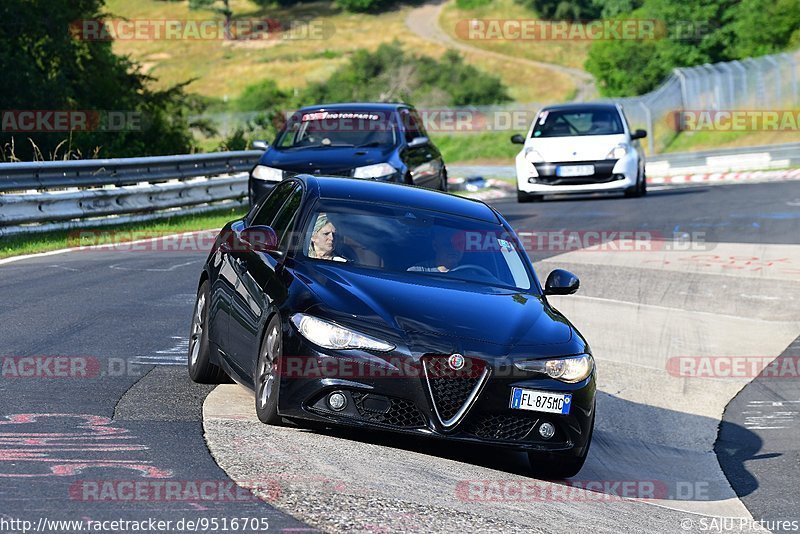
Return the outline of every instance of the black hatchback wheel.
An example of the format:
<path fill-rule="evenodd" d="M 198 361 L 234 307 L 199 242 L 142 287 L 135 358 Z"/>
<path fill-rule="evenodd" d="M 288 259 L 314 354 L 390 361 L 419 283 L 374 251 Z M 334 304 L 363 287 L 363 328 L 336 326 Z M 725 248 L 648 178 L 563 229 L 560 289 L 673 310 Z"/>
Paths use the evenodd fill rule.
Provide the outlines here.
<path fill-rule="evenodd" d="M 256 410 L 259 420 L 269 425 L 282 425 L 282 419 L 278 414 L 279 366 L 282 353 L 282 338 L 279 318 L 276 314 L 271 320 L 268 325 L 260 347 L 255 379 L 256 387 Z"/>
<path fill-rule="evenodd" d="M 209 384 L 219 384 L 228 381 L 227 376 L 223 370 L 210 362 L 211 349 L 209 343 L 208 329 L 209 301 L 209 282 L 205 280 L 198 291 L 193 315 L 190 333 L 188 356 L 188 371 L 191 379 L 195 382 Z"/>

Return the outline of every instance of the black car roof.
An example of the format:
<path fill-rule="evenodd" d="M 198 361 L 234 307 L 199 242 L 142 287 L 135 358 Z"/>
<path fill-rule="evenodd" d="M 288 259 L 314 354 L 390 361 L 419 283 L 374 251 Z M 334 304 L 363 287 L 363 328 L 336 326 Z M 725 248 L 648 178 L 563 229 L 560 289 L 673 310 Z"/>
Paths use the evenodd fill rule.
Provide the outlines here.
<path fill-rule="evenodd" d="M 501 223 L 493 210 L 481 201 L 456 196 L 445 193 L 423 188 L 356 178 L 303 175 L 298 175 L 296 178 L 306 182 L 312 190 L 316 189 L 320 198 L 388 204 L 431 210 L 475 219 L 497 224 Z"/>
<path fill-rule="evenodd" d="M 592 111 L 605 110 L 612 111 L 616 111 L 616 105 L 613 103 L 570 103 L 568 104 L 562 104 L 546 106 L 542 108 L 542 111 L 575 111 L 579 110 Z"/>
<path fill-rule="evenodd" d="M 299 109 L 298 112 L 302 112 L 328 110 L 346 110 L 351 111 L 355 110 L 374 111 L 394 111 L 398 109 L 411 107 L 410 105 L 402 103 L 374 103 L 355 102 L 351 103 L 346 103 L 324 104 L 306 106 Z"/>

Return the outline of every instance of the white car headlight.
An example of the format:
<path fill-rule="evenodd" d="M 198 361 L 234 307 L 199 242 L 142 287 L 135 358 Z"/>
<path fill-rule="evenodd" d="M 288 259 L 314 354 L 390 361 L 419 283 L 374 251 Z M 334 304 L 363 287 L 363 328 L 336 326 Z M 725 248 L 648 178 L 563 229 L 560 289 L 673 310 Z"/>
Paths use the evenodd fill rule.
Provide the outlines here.
<path fill-rule="evenodd" d="M 283 177 L 283 172 L 282 170 L 262 165 L 257 165 L 252 172 L 252 175 L 254 179 L 265 181 L 281 181 Z"/>
<path fill-rule="evenodd" d="M 385 352 L 395 349 L 394 345 L 321 319 L 298 312 L 291 317 L 291 321 L 302 335 L 311 342 L 324 348 L 340 350 L 349 349 L 364 349 Z"/>
<path fill-rule="evenodd" d="M 594 368 L 594 362 L 592 356 L 588 354 L 572 357 L 553 359 L 527 360 L 515 362 L 514 364 L 516 368 L 524 371 L 536 372 L 546 374 L 552 378 L 569 383 L 574 383 L 579 382 L 587 378 L 591 373 Z"/>
<path fill-rule="evenodd" d="M 355 168 L 354 173 L 354 178 L 376 178 L 388 176 L 395 174 L 398 170 L 388 163 L 379 163 Z"/>
<path fill-rule="evenodd" d="M 624 157 L 628 153 L 629 149 L 629 145 L 625 143 L 621 143 L 616 146 L 606 155 L 606 159 L 620 159 Z"/>
<path fill-rule="evenodd" d="M 545 161 L 544 157 L 537 151 L 530 147 L 529 147 L 524 150 L 523 155 L 526 160 L 531 163 L 536 163 Z"/>

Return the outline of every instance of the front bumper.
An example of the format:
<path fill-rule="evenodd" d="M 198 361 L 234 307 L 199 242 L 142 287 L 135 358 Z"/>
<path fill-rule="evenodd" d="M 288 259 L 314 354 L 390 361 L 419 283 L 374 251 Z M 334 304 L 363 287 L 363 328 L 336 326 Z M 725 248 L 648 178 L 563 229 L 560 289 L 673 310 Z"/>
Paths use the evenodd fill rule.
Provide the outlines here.
<path fill-rule="evenodd" d="M 499 359 L 489 354 L 465 353 L 469 365 L 481 372 L 469 377 L 439 377 L 438 387 L 430 387 L 436 378 L 432 367 L 446 360 L 449 355 L 440 353 L 409 354 L 401 349 L 380 356 L 359 351 L 326 354 L 312 347 L 298 336 L 291 336 L 284 345 L 283 372 L 280 379 L 279 414 L 291 419 L 362 428 L 370 428 L 455 441 L 486 444 L 527 451 L 554 452 L 569 456 L 581 454 L 586 446 L 593 416 L 596 386 L 595 373 L 580 383 L 568 384 L 540 375 L 519 371 L 506 359 Z M 512 387 L 572 394 L 571 412 L 566 415 L 536 412 L 510 408 Z M 343 392 L 348 403 L 342 411 L 335 411 L 327 404 L 328 395 L 335 391 Z M 551 439 L 543 439 L 537 431 L 543 422 L 550 422 L 557 430 Z M 460 401 L 466 391 L 475 392 L 473 398 Z"/>
<path fill-rule="evenodd" d="M 631 154 L 619 160 L 605 160 L 531 163 L 521 156 L 516 159 L 517 187 L 522 192 L 534 194 L 586 193 L 590 192 L 619 191 L 635 186 L 638 178 L 638 165 L 637 158 Z M 558 168 L 577 165 L 584 166 L 591 165 L 594 169 L 594 173 L 582 176 L 560 176 Z"/>

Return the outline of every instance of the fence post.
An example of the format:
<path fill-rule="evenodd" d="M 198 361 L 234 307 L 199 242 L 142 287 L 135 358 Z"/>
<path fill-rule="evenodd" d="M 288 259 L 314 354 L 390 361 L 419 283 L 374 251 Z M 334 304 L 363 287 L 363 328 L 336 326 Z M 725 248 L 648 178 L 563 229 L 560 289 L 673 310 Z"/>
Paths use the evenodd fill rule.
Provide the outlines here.
<path fill-rule="evenodd" d="M 655 154 L 655 141 L 654 143 L 655 134 L 651 111 L 644 101 L 638 102 L 645 112 L 647 127 L 649 133 L 648 138 L 648 152 L 651 154 Z"/>

